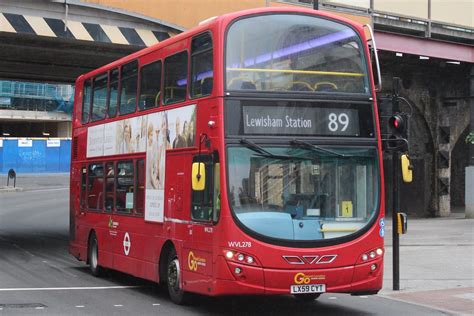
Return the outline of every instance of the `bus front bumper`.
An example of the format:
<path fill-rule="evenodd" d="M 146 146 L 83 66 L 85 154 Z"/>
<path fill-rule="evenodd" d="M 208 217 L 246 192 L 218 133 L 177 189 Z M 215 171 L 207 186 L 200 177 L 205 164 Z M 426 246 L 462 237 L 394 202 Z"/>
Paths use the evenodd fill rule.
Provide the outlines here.
<path fill-rule="evenodd" d="M 343 267 L 320 269 L 303 269 L 299 270 L 279 269 L 273 269 L 244 265 L 233 262 L 226 262 L 226 268 L 222 267 L 217 270 L 217 278 L 213 283 L 212 295 L 234 295 L 249 294 L 276 295 L 291 294 L 293 285 L 293 293 L 308 284 L 312 290 L 316 289 L 322 293 L 328 292 L 333 293 L 375 293 L 382 288 L 383 274 L 383 259 L 380 258 L 367 263 Z"/>

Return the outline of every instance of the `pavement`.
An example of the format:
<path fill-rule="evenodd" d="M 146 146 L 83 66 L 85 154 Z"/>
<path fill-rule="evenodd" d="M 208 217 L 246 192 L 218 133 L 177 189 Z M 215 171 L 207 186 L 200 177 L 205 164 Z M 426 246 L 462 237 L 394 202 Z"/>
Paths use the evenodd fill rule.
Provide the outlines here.
<path fill-rule="evenodd" d="M 447 218 L 409 219 L 407 235 L 400 235 L 400 290 L 393 291 L 392 263 L 392 243 L 391 218 L 386 219 L 385 241 L 384 286 L 379 295 L 388 299 L 410 303 L 439 310 L 452 315 L 474 315 L 474 219 L 465 219 L 464 209 L 456 209 L 456 213 Z M 64 188 L 69 186 L 69 174 L 21 174 L 17 176 L 16 189 L 26 191 Z M 0 186 L 0 202 L 2 192 L 12 191 L 11 186 L 7 188 Z M 0 175 L 0 185 L 6 185 L 6 175 Z"/>
<path fill-rule="evenodd" d="M 466 219 L 462 209 L 447 218 L 409 219 L 407 234 L 399 236 L 400 244 L 400 290 L 393 291 L 393 273 L 392 240 L 391 221 L 387 218 L 386 225 L 385 246 L 384 285 L 383 290 L 378 294 L 384 297 L 429 307 L 456 315 L 474 315 L 474 219 Z"/>
<path fill-rule="evenodd" d="M 49 189 L 58 188 L 69 186 L 69 173 L 57 173 L 23 174 L 17 174 L 16 182 L 14 187 L 14 182 L 11 178 L 9 182 L 7 187 L 7 174 L 0 174 L 0 192 L 24 191 L 35 190 Z"/>

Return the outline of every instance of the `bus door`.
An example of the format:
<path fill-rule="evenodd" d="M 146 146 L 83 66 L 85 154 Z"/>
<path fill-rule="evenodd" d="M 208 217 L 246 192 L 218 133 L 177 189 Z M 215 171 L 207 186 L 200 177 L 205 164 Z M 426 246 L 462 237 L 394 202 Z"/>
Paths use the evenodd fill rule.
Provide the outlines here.
<path fill-rule="evenodd" d="M 193 275 L 189 277 L 198 283 L 195 284 L 205 284 L 210 281 L 212 274 L 212 253 L 215 233 L 214 226 L 218 216 L 218 209 L 220 209 L 219 193 L 219 180 L 219 162 L 217 153 L 211 154 L 203 154 L 194 156 L 192 165 L 191 178 L 191 202 L 190 209 L 191 223 L 189 226 L 191 240 L 184 251 L 187 261 L 185 268 Z"/>

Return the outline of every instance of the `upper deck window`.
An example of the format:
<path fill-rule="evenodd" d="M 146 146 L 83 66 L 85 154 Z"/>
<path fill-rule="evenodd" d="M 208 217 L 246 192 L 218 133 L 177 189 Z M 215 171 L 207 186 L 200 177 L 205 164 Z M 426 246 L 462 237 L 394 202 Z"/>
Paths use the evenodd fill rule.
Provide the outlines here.
<path fill-rule="evenodd" d="M 191 46 L 191 76 L 192 80 L 191 85 L 191 97 L 194 98 L 205 96 L 211 94 L 213 85 L 213 48 L 211 34 L 207 33 L 194 37 Z"/>
<path fill-rule="evenodd" d="M 137 98 L 136 100 L 137 94 L 138 63 L 136 60 L 126 64 L 122 67 L 121 76 L 121 80 L 120 91 L 121 89 L 120 98 L 120 115 L 131 113 L 136 111 Z"/>
<path fill-rule="evenodd" d="M 117 113 L 118 96 L 119 74 L 119 70 L 117 69 L 113 69 L 110 73 L 110 85 L 108 94 L 108 118 L 115 117 Z"/>
<path fill-rule="evenodd" d="M 89 120 L 90 111 L 91 99 L 91 80 L 89 79 L 84 82 L 83 94 L 82 113 L 81 123 L 87 123 Z"/>
<path fill-rule="evenodd" d="M 291 14 L 274 14 L 241 19 L 231 25 L 228 31 L 226 45 L 226 86 L 228 90 L 251 90 L 289 92 L 322 93 L 369 93 L 367 67 L 360 38 L 356 32 L 348 26 L 325 19 L 312 16 Z"/>
<path fill-rule="evenodd" d="M 188 53 L 184 51 L 171 56 L 165 59 L 165 65 L 164 82 L 165 86 L 164 90 L 164 104 L 169 104 L 184 101 L 186 97 L 188 66 Z"/>
<path fill-rule="evenodd" d="M 142 110 L 148 109 L 159 105 L 160 98 L 161 92 L 161 72 L 162 66 L 161 61 L 157 61 L 146 65 L 141 68 L 140 90 L 139 109 Z"/>
<path fill-rule="evenodd" d="M 93 90 L 93 96 L 92 113 L 91 120 L 93 121 L 100 120 L 105 118 L 106 111 L 106 107 L 107 89 L 108 73 L 99 76 L 94 79 Z"/>

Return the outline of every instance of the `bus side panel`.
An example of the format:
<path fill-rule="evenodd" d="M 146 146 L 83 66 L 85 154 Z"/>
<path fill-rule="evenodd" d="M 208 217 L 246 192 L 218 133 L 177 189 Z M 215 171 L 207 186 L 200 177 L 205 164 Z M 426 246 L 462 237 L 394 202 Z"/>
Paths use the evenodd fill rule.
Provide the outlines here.
<path fill-rule="evenodd" d="M 69 221 L 70 225 L 69 230 L 69 252 L 75 257 L 79 259 L 81 256 L 81 252 L 77 246 L 76 237 L 77 239 L 76 224 L 76 219 L 80 205 L 80 172 L 81 170 L 79 165 L 72 163 L 71 168 L 70 191 L 70 206 Z"/>

